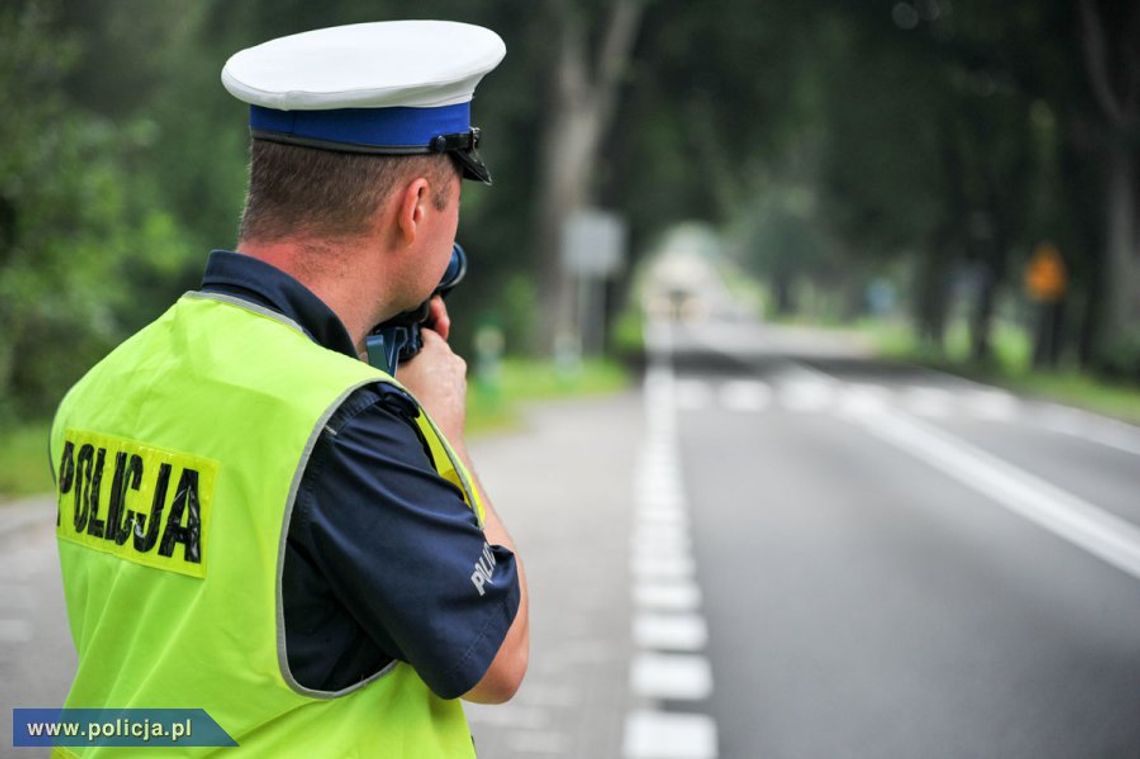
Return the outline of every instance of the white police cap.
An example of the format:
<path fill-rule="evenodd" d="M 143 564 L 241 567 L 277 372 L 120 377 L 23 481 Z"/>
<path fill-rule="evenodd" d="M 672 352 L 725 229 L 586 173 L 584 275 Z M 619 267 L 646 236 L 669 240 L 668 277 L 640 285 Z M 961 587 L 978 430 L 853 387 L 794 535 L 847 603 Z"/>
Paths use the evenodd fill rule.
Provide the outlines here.
<path fill-rule="evenodd" d="M 466 177 L 490 183 L 490 176 L 477 151 L 480 132 L 470 124 L 470 105 L 477 83 L 505 56 L 505 44 L 495 32 L 475 25 L 448 21 L 408 20 L 358 24 L 315 30 L 272 40 L 234 54 L 223 67 L 222 81 L 228 92 L 251 106 L 250 127 L 255 138 L 345 152 L 402 155 L 448 152 L 458 161 Z"/>

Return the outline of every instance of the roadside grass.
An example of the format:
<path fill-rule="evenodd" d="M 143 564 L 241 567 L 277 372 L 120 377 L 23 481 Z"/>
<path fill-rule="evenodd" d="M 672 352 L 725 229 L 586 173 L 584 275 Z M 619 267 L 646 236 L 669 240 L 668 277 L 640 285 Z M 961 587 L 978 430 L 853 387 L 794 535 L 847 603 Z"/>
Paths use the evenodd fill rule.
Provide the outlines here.
<path fill-rule="evenodd" d="M 1065 372 L 1030 374 L 1014 378 L 1005 386 L 1036 396 L 1049 398 L 1118 418 L 1140 426 L 1140 390 L 1134 386 L 1112 383 L 1071 371 Z M 999 382 L 1000 378 L 992 381 Z"/>
<path fill-rule="evenodd" d="M 1015 392 L 1068 404 L 1140 425 L 1140 387 L 1111 381 L 1081 372 L 1074 367 L 1063 367 L 1054 371 L 1042 371 L 1032 368 L 1032 338 L 1025 329 L 1013 323 L 999 321 L 995 324 L 992 338 L 993 360 L 985 365 L 969 361 L 969 332 L 963 321 L 953 324 L 947 332 L 945 353 L 939 353 L 921 344 L 905 321 L 867 321 L 860 324 L 860 330 L 869 336 L 881 356 L 920 365 L 1003 387 Z"/>
<path fill-rule="evenodd" d="M 501 363 L 496 378 L 473 377 L 470 382 L 467 424 L 468 434 L 475 436 L 517 428 L 521 421 L 519 404 L 532 401 L 603 395 L 619 391 L 627 387 L 630 381 L 628 372 L 622 365 L 610 360 L 587 360 L 575 371 L 562 370 L 554 362 L 534 359 L 507 359 Z"/>
<path fill-rule="evenodd" d="M 600 395 L 620 391 L 629 385 L 629 375 L 617 362 L 596 360 L 584 362 L 578 371 L 571 373 L 559 372 L 552 362 L 526 359 L 509 359 L 502 362 L 496 382 L 490 382 L 472 378 L 468 400 L 468 435 L 477 436 L 517 429 L 521 423 L 520 402 Z M 44 420 L 3 427 L 0 431 L 0 503 L 28 495 L 43 493 L 52 489 L 51 475 L 47 459 L 47 442 L 51 422 Z"/>
<path fill-rule="evenodd" d="M 909 323 L 899 320 L 867 320 L 859 323 L 860 330 L 869 335 L 881 356 L 926 364 L 938 364 L 940 368 L 949 367 L 983 369 L 970 361 L 970 333 L 964 321 L 954 322 L 947 330 L 944 351 L 937 351 L 919 341 Z M 1031 373 L 1032 340 L 1021 326 L 999 320 L 994 325 L 991 337 L 993 352 L 993 366 L 989 368 L 1001 374 L 1013 376 Z"/>
<path fill-rule="evenodd" d="M 53 488 L 48 460 L 47 448 L 50 425 L 46 420 L 4 427 L 0 432 L 0 500 L 47 492 Z"/>

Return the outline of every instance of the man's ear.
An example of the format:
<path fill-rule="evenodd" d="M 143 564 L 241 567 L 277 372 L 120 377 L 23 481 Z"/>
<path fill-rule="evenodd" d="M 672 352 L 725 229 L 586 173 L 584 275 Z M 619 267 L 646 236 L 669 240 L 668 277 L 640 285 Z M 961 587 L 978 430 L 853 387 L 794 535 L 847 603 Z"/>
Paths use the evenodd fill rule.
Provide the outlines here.
<path fill-rule="evenodd" d="M 420 224 L 422 224 L 430 204 L 430 186 L 426 178 L 418 177 L 409 183 L 401 194 L 397 211 L 397 224 L 401 240 L 406 246 L 414 242 Z"/>

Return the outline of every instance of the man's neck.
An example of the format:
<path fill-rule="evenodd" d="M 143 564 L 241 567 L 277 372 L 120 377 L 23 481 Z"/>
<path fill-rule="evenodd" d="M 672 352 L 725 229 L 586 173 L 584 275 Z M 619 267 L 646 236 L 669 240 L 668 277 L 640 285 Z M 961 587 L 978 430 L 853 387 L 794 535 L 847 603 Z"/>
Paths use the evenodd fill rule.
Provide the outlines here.
<path fill-rule="evenodd" d="M 373 270 L 376 256 L 370 256 L 362 243 L 355 241 L 339 244 L 334 250 L 327 242 L 291 241 L 266 243 L 239 241 L 238 252 L 263 261 L 287 273 L 315 294 L 334 312 L 344 325 L 359 355 L 365 356 L 365 337 L 388 312 L 389 293 L 382 290 L 386 279 Z"/>

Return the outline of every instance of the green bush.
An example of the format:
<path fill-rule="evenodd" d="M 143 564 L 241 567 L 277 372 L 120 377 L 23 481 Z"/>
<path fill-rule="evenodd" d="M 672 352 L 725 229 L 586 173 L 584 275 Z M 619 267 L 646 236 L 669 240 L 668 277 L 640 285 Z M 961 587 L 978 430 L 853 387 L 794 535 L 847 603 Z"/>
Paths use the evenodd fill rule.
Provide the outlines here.
<path fill-rule="evenodd" d="M 1115 379 L 1140 384 L 1140 327 L 1134 327 L 1110 339 L 1100 354 L 1097 367 L 1106 375 Z"/>
<path fill-rule="evenodd" d="M 637 305 L 632 303 L 618 316 L 613 330 L 612 341 L 613 347 L 619 356 L 626 358 L 639 356 L 644 350 L 644 315 L 642 309 Z"/>
<path fill-rule="evenodd" d="M 49 425 L 45 422 L 17 426 L 5 425 L 0 428 L 0 499 L 47 492 L 52 489 L 51 472 L 48 457 L 48 445 Z"/>
<path fill-rule="evenodd" d="M 155 204 L 154 178 L 130 169 L 153 142 L 155 126 L 142 118 L 117 122 L 81 108 L 66 98 L 64 84 L 75 63 L 76 47 L 68 37 L 49 33 L 49 20 L 33 2 L 20 11 L 0 11 L 0 91 L 5 92 L 6 116 L 0 123 L 0 247 L 0 415 L 33 418 L 49 415 L 67 387 L 117 342 L 154 315 L 176 289 L 173 276 L 190 254 L 182 233 L 169 214 Z"/>

